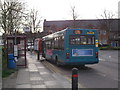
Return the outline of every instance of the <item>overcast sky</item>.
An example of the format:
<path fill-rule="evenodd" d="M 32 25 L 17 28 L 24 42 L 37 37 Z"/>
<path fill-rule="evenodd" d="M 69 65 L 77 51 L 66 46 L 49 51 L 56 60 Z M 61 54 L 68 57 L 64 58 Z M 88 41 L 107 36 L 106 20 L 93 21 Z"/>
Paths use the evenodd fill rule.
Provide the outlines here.
<path fill-rule="evenodd" d="M 101 18 L 100 16 L 103 12 L 105 9 L 110 11 L 114 13 L 114 15 L 115 13 L 117 18 L 118 8 L 118 3 L 120 0 L 25 0 L 25 1 L 27 4 L 27 8 L 33 8 L 37 9 L 40 13 L 40 15 L 44 18 L 42 19 L 51 20 L 67 20 L 72 19 L 71 12 L 70 13 L 71 9 L 70 9 L 73 4 L 76 8 L 76 11 L 79 16 L 78 20 L 79 19 L 92 19 Z"/>
<path fill-rule="evenodd" d="M 51 20 L 70 20 L 72 19 L 71 12 L 71 6 L 75 6 L 76 7 L 76 11 L 79 16 L 78 19 L 95 19 L 100 18 L 98 19 L 103 18 L 99 15 L 103 14 L 103 12 L 105 9 L 110 11 L 116 15 L 115 19 L 116 17 L 117 19 L 118 11 L 118 3 L 120 0 L 24 0 L 25 1 L 27 5 L 26 8 L 29 10 L 34 8 L 34 9 L 38 10 L 40 15 L 38 16 L 42 17 L 42 21 L 43 20 L 45 19 L 50 21 Z M 5 0 L 0 0 L 3 1 Z M 23 0 L 19 0 L 22 1 L 23 1 Z"/>

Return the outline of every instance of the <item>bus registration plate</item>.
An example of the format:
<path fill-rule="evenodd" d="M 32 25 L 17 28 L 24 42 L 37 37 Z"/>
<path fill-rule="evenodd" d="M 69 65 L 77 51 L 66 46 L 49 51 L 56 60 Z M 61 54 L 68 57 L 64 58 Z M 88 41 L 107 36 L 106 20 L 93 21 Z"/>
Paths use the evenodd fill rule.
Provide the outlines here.
<path fill-rule="evenodd" d="M 93 49 L 72 49 L 72 56 L 93 56 Z"/>

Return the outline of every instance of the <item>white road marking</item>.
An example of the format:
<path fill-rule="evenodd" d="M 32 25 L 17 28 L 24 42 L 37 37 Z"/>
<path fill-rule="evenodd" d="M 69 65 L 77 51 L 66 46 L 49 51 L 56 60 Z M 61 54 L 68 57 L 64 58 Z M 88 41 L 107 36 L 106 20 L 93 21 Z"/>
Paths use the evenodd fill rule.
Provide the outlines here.
<path fill-rule="evenodd" d="M 98 73 L 100 72 L 96 73 L 104 77 L 105 77 L 107 76 L 103 73 Z"/>
<path fill-rule="evenodd" d="M 105 59 L 99 58 L 100 61 L 107 61 Z"/>

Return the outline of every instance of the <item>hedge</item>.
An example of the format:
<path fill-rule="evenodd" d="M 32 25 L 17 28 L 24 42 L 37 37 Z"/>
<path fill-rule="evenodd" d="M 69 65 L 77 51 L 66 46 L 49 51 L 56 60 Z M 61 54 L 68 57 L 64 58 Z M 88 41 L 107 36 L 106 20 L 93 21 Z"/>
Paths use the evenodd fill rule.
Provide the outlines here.
<path fill-rule="evenodd" d="M 120 50 L 120 47 L 99 47 L 99 50 Z"/>

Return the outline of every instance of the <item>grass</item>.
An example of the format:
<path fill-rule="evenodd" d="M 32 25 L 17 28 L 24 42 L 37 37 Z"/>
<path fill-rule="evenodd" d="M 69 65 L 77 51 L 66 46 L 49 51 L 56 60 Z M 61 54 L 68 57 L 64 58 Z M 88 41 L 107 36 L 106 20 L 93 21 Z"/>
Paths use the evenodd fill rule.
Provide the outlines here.
<path fill-rule="evenodd" d="M 17 69 L 4 69 L 2 72 L 2 78 L 8 77 L 9 76 L 13 73 L 17 71 Z"/>

